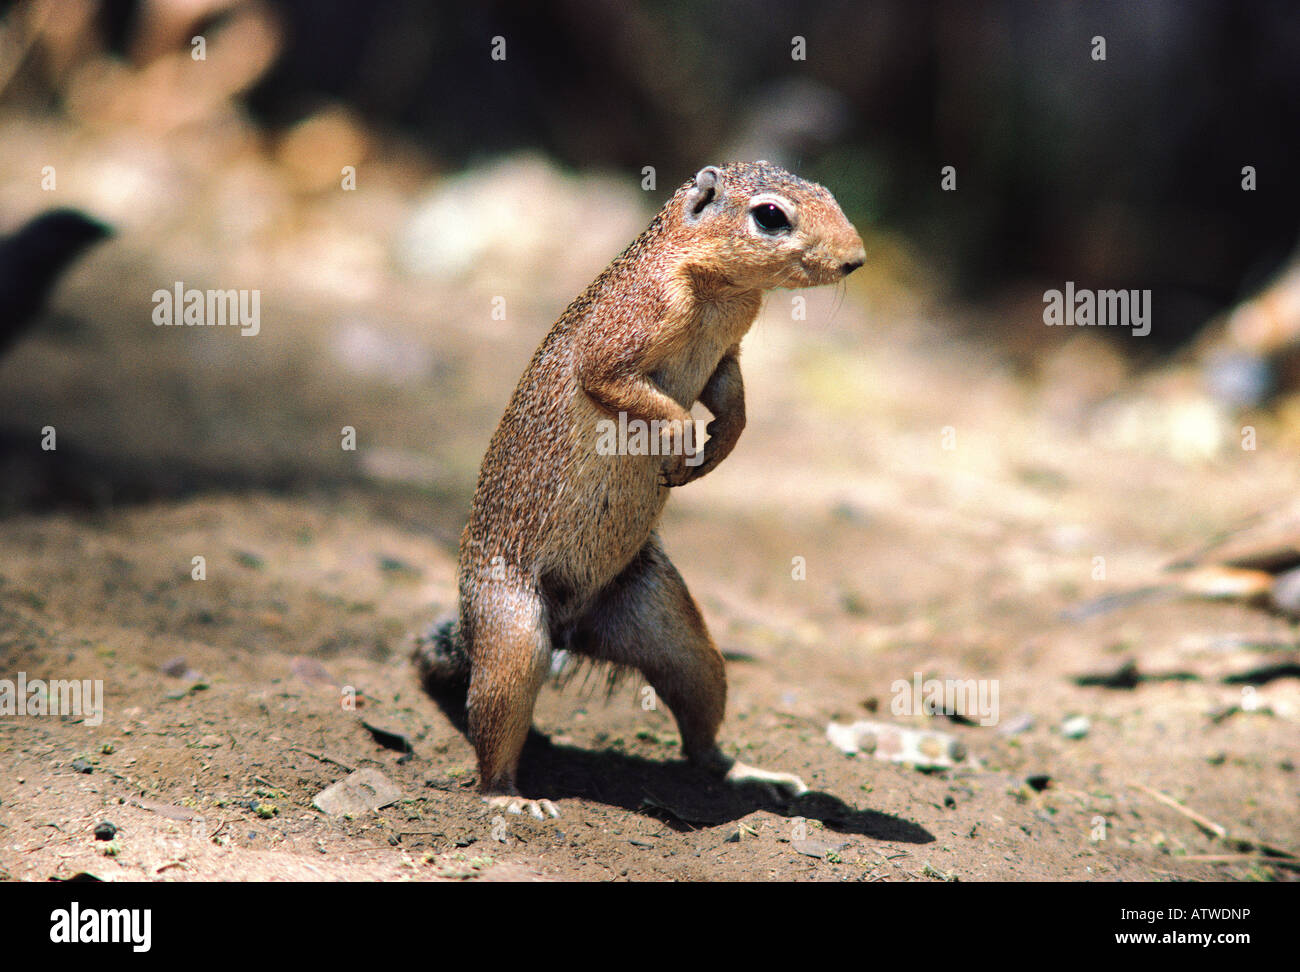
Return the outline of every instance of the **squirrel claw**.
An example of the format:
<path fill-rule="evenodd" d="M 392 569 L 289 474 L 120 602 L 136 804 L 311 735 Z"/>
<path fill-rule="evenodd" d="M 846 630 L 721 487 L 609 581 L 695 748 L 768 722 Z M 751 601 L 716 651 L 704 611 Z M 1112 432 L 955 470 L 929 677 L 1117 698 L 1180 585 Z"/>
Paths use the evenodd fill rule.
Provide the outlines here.
<path fill-rule="evenodd" d="M 521 814 L 526 812 L 538 820 L 544 820 L 548 817 L 555 818 L 560 817 L 560 810 L 548 799 L 526 799 L 516 795 L 506 794 L 484 798 L 489 805 L 513 814 Z"/>

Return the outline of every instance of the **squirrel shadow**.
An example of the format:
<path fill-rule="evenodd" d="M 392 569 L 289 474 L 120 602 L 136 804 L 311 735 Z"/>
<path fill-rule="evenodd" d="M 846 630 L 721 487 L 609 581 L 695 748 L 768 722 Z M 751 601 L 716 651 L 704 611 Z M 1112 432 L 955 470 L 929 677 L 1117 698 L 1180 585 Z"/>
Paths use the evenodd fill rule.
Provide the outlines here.
<path fill-rule="evenodd" d="M 882 812 L 854 808 L 833 795 L 815 790 L 796 798 L 780 799 L 759 783 L 729 784 L 682 760 L 658 761 L 608 750 L 591 750 L 555 743 L 535 729 L 530 729 L 519 766 L 519 786 L 524 795 L 553 799 L 578 798 L 653 816 L 679 832 L 733 823 L 760 809 L 788 818 L 805 817 L 821 821 L 828 831 L 862 835 L 876 840 L 918 844 L 932 843 L 936 838 L 924 828 L 912 822 Z M 434 700 L 462 734 L 466 731 L 464 697 L 430 692 Z"/>

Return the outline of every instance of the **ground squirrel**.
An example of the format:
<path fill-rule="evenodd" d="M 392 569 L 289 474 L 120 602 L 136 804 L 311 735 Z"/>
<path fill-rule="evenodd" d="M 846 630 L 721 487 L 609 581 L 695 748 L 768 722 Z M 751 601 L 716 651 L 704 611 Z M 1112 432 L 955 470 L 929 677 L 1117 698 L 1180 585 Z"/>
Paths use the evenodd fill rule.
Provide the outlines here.
<path fill-rule="evenodd" d="M 768 288 L 812 286 L 840 281 L 866 259 L 860 237 L 827 190 L 766 162 L 706 166 L 674 194 L 650 224 L 563 313 L 535 352 L 488 447 L 459 550 L 459 618 L 444 621 L 417 643 L 414 659 L 428 689 L 466 692 L 468 734 L 477 752 L 481 790 L 491 803 L 513 812 L 559 816 L 550 800 L 524 799 L 516 789 L 516 769 L 554 648 L 640 671 L 676 717 L 686 757 L 731 781 L 764 783 L 797 795 L 807 790 L 798 776 L 755 769 L 724 756 L 715 739 L 726 708 L 724 663 L 691 596 L 654 530 L 670 490 L 708 473 L 731 452 L 746 422 L 738 353 Z M 621 418 L 651 428 L 655 447 L 637 456 L 597 447 L 603 430 Z M 698 400 L 714 415 L 703 450 L 695 448 L 690 408 Z"/>

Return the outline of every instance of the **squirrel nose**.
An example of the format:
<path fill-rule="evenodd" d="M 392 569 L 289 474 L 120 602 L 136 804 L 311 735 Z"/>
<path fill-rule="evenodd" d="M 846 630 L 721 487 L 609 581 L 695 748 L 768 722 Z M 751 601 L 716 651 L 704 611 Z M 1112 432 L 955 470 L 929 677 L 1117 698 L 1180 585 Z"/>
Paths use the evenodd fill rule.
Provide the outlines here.
<path fill-rule="evenodd" d="M 864 265 L 866 256 L 865 248 L 855 232 L 851 242 L 841 250 L 842 254 L 848 258 L 840 267 L 842 275 L 846 277 L 854 271 Z"/>

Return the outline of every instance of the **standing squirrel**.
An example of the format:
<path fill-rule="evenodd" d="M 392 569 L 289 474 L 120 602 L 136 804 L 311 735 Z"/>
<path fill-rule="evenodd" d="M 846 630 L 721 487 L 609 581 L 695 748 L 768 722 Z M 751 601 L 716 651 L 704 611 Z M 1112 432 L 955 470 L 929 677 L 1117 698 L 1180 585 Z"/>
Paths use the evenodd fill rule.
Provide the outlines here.
<path fill-rule="evenodd" d="M 763 161 L 704 167 L 674 194 L 645 230 L 565 310 L 534 354 L 487 449 L 459 553 L 459 619 L 445 620 L 417 643 L 414 658 L 425 686 L 437 693 L 466 692 L 468 735 L 477 752 L 481 791 L 490 803 L 512 812 L 559 816 L 551 800 L 521 798 L 515 772 L 554 649 L 639 670 L 675 715 L 686 757 L 731 782 L 760 782 L 798 796 L 808 789 L 797 776 L 754 769 L 724 755 L 716 742 L 725 707 L 724 663 L 683 580 L 665 553 L 655 527 L 672 488 L 705 476 L 732 451 L 746 423 L 738 344 L 754 322 L 764 290 L 839 282 L 865 262 L 863 242 L 828 190 Z M 651 429 L 651 454 L 616 454 L 600 445 L 602 431 L 621 418 Z M 713 414 L 703 450 L 694 449 L 690 408 L 698 400 Z"/>

